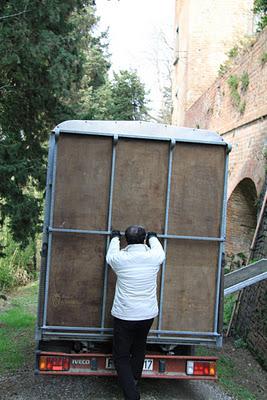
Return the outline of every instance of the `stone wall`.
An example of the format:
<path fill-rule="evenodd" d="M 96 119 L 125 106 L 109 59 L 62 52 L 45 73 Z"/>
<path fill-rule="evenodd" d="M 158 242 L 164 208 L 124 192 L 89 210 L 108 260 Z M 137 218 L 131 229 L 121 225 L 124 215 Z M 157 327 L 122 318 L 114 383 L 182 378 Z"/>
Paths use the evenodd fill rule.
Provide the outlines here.
<path fill-rule="evenodd" d="M 267 280 L 264 281 L 249 287 L 244 290 L 242 296 L 237 320 L 233 326 L 236 335 L 240 337 L 244 338 L 249 348 L 256 356 L 265 369 L 267 369 L 267 333 L 266 329 L 267 313 Z"/>
<path fill-rule="evenodd" d="M 267 136 L 267 63 L 262 61 L 267 52 L 267 29 L 264 30 L 250 48 L 236 59 L 230 70 L 222 77 L 217 79 L 210 87 L 191 107 L 185 114 L 185 126 L 198 127 L 218 131 L 226 141 L 232 144 L 232 149 L 229 160 L 229 174 L 226 253 L 242 252 L 247 256 L 256 225 L 257 213 L 255 200 L 265 193 Z M 267 281 L 246 288 L 242 294 L 239 310 L 233 326 L 236 333 L 245 339 L 249 347 L 257 356 L 263 365 L 267 368 Z M 267 256 L 267 210 L 265 216 L 252 258 L 259 259 Z M 238 81 L 237 92 L 240 98 L 239 104 L 235 103 L 236 98 L 231 91 L 230 81 Z M 242 79 L 245 75 L 248 84 L 246 88 L 242 88 Z"/>
<path fill-rule="evenodd" d="M 250 248 L 257 222 L 256 213 L 257 215 L 257 210 L 256 203 L 257 195 L 254 183 L 250 179 L 246 178 L 240 182 L 232 194 L 228 201 L 227 208 L 227 219 L 226 242 L 226 249 L 225 249 L 227 260 L 238 254 L 242 257 L 245 263 L 249 256 Z"/>
<path fill-rule="evenodd" d="M 264 147 L 267 140 L 267 61 L 264 65 L 261 60 L 263 55 L 267 52 L 267 28 L 259 37 L 253 46 L 244 54 L 237 58 L 234 65 L 226 75 L 216 80 L 210 87 L 193 105 L 186 113 L 185 120 L 185 126 L 192 127 L 199 127 L 217 131 L 223 135 L 225 140 L 232 144 L 232 152 L 230 153 L 229 168 L 229 182 L 228 199 L 237 185 L 245 178 L 249 178 L 254 182 L 258 196 L 261 191 L 264 181 Z M 232 75 L 240 79 L 246 72 L 249 82 L 246 91 L 242 90 L 242 85 L 240 81 L 238 89 L 241 100 L 246 107 L 242 112 L 234 105 L 234 101 L 228 81 Z"/>
<path fill-rule="evenodd" d="M 267 369 L 267 280 L 264 281 L 246 288 L 241 295 L 241 300 L 237 316 L 234 322 L 233 326 L 235 334 L 244 337 L 249 347 L 256 355 L 263 366 Z M 265 213 L 258 236 L 255 249 L 252 255 L 253 259 L 267 258 L 267 208 L 265 208 Z M 267 187 L 267 181 L 261 197 L 263 201 L 264 194 Z"/>
<path fill-rule="evenodd" d="M 180 126 L 184 126 L 184 120 L 185 114 L 188 109 L 209 87 L 212 81 L 216 78 L 220 64 L 224 62 L 230 49 L 244 36 L 253 34 L 254 26 L 254 18 L 252 10 L 253 6 L 253 0 L 176 0 L 176 10 L 175 27 L 176 31 L 175 46 L 173 90 L 173 105 L 174 109 L 173 116 L 173 123 Z"/>

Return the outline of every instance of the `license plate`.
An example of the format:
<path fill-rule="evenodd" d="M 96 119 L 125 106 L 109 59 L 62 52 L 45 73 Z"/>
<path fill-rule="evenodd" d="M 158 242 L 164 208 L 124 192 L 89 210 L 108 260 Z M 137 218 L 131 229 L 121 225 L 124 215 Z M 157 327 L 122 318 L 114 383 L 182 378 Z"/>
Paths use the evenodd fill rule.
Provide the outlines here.
<path fill-rule="evenodd" d="M 144 361 L 143 371 L 153 371 L 153 359 L 147 359 L 147 357 Z M 112 358 L 108 357 L 106 359 L 106 369 L 115 369 L 114 364 Z"/>
<path fill-rule="evenodd" d="M 145 359 L 144 362 L 143 371 L 153 371 L 153 359 Z"/>

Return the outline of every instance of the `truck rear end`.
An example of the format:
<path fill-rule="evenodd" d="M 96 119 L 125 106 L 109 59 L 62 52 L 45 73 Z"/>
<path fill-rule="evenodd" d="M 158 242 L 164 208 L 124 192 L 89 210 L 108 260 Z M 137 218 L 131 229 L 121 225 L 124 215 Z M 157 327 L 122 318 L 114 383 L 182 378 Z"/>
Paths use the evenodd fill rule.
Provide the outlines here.
<path fill-rule="evenodd" d="M 36 333 L 36 374 L 115 375 L 112 360 L 112 326 L 111 309 L 116 279 L 112 271 L 105 262 L 105 255 L 108 248 L 112 227 L 123 232 L 128 225 L 141 224 L 148 230 L 157 232 L 167 255 L 158 278 L 158 291 L 159 313 L 148 336 L 148 352 L 144 365 L 143 377 L 184 379 L 216 379 L 216 357 L 199 357 L 193 355 L 195 345 L 222 346 L 223 277 L 222 264 L 225 235 L 228 146 L 218 134 L 208 131 L 141 122 L 89 121 L 66 121 L 55 128 L 51 135 L 48 165 L 45 215 L 41 264 L 38 318 Z"/>

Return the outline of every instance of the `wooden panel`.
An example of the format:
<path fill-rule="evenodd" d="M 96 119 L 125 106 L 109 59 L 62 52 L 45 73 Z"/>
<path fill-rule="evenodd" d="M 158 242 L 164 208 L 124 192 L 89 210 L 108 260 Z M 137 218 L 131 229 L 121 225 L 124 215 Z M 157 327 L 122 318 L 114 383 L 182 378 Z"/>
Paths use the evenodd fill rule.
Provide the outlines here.
<path fill-rule="evenodd" d="M 107 230 L 107 225 L 112 146 L 112 138 L 63 134 L 59 139 L 56 184 L 54 226 L 63 228 Z M 101 307 L 103 292 L 103 272 L 106 237 L 81 235 L 55 234 L 53 240 L 48 309 L 48 325 L 100 327 Z M 125 230 L 130 224 L 141 224 L 148 230 L 164 233 L 168 164 L 169 143 L 136 139 L 119 139 L 117 146 L 117 154 L 112 216 L 112 229 Z M 224 147 L 177 143 L 174 153 L 170 211 L 169 216 L 169 233 L 185 235 L 219 236 L 224 170 Z M 218 243 L 169 240 L 165 284 L 162 329 L 177 330 L 213 331 L 215 293 L 218 249 Z M 115 284 L 115 276 L 110 269 L 107 298 L 105 327 L 111 326 L 110 312 L 113 300 Z M 155 321 L 153 328 L 157 326 Z"/>
<path fill-rule="evenodd" d="M 224 168 L 225 150 L 224 146 L 218 146 L 177 143 L 174 152 L 172 182 L 170 202 L 169 223 L 169 233 L 172 234 L 196 236 L 208 236 L 219 237 L 220 233 L 220 229 L 221 209 L 223 197 Z"/>
<path fill-rule="evenodd" d="M 100 326 L 100 320 L 103 279 L 103 272 L 105 248 L 105 238 L 100 236 L 63 234 L 54 234 L 53 237 L 51 270 L 50 277 L 48 311 L 48 325 L 77 326 Z"/>
<path fill-rule="evenodd" d="M 168 330 L 194 331 L 201 332 L 213 331 L 216 280 L 218 251 L 218 244 L 213 242 L 169 240 L 168 246 L 166 272 L 165 279 L 165 292 L 163 307 L 163 329 Z"/>
<path fill-rule="evenodd" d="M 129 226 L 135 224 L 139 224 L 151 231 L 164 232 L 166 199 L 168 164 L 168 155 L 169 147 L 168 143 L 155 141 L 133 140 L 120 139 L 116 148 L 117 149 L 115 183 L 114 189 L 112 221 L 113 228 L 124 231 Z M 109 276 L 106 315 L 106 321 L 105 326 L 112 327 L 112 318 L 110 314 L 112 306 L 115 288 L 116 278 L 114 273 L 110 269 Z M 126 243 L 123 239 L 121 243 L 121 248 L 126 247 Z M 160 275 L 158 281 L 158 296 L 159 294 Z M 156 320 L 153 327 L 156 327 Z"/>
<path fill-rule="evenodd" d="M 164 232 L 167 179 L 168 167 L 168 143 L 155 141 L 135 140 L 125 140 L 119 140 L 117 147 L 116 176 L 115 181 L 113 205 L 113 227 L 117 229 L 124 230 L 130 225 L 137 224 L 144 226 L 147 230 L 160 232 Z"/>
<path fill-rule="evenodd" d="M 59 138 L 58 147 L 56 182 L 55 207 L 54 216 L 54 227 L 63 228 L 100 230 L 105 230 L 107 225 L 107 220 L 110 174 L 112 150 L 112 139 L 108 138 L 66 134 L 62 134 Z"/>

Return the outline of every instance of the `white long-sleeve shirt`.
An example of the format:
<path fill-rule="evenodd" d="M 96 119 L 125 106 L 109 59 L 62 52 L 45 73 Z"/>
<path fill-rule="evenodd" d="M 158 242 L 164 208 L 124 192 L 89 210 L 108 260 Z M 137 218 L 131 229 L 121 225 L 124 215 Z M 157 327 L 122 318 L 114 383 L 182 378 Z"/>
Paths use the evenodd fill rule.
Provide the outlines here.
<path fill-rule="evenodd" d="M 120 251 L 120 241 L 117 236 L 111 240 L 106 258 L 107 262 L 113 269 L 117 277 L 116 287 L 112 310 L 111 312 L 114 317 L 125 320 L 142 320 L 154 318 L 158 315 L 157 290 L 157 274 L 161 265 L 165 258 L 165 254 L 161 244 L 155 236 L 149 239 L 150 248 L 144 244 L 135 244 L 129 245 L 124 249 Z"/>

